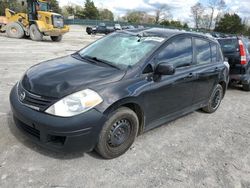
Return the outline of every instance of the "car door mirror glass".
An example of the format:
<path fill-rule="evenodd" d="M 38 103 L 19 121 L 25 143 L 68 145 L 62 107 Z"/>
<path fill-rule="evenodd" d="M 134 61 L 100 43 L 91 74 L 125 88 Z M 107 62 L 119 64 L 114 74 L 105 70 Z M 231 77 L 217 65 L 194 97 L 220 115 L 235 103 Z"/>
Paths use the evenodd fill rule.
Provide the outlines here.
<path fill-rule="evenodd" d="M 156 68 L 155 70 L 155 74 L 162 75 L 173 75 L 175 72 L 175 67 L 173 65 L 165 63 L 159 63 Z"/>

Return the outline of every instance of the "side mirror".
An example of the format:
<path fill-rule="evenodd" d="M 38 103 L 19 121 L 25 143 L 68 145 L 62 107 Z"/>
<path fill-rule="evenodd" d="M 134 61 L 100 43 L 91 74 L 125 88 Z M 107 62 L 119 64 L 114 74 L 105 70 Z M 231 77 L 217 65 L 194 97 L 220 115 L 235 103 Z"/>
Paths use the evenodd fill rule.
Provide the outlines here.
<path fill-rule="evenodd" d="M 175 67 L 172 65 L 164 63 L 159 63 L 156 68 L 155 70 L 155 74 L 162 75 L 173 75 L 175 72 Z"/>
<path fill-rule="evenodd" d="M 228 62 L 229 60 L 226 56 L 224 59 L 225 62 Z"/>

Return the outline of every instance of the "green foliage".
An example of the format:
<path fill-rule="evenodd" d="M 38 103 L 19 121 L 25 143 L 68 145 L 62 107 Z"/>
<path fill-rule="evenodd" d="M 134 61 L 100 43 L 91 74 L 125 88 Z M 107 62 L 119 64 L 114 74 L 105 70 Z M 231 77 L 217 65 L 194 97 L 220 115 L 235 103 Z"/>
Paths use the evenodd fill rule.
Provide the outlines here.
<path fill-rule="evenodd" d="M 20 1 L 14 0 L 0 0 L 0 16 L 4 16 L 5 14 L 5 9 L 8 8 L 16 12 L 21 12 L 25 13 L 27 9 L 27 7 L 26 6 L 22 6 L 22 3 Z"/>
<path fill-rule="evenodd" d="M 114 20 L 114 16 L 112 12 L 110 10 L 106 9 L 102 9 L 100 10 L 99 11 L 99 19 L 102 20 L 106 20 L 113 21 Z"/>
<path fill-rule="evenodd" d="M 187 29 L 188 27 L 187 23 L 182 24 L 180 21 L 176 21 L 172 20 L 172 21 L 167 20 L 163 20 L 160 24 L 165 26 L 177 28 L 183 28 Z"/>
<path fill-rule="evenodd" d="M 62 13 L 62 9 L 61 9 L 57 0 L 51 0 L 49 1 L 52 11 L 53 9 L 53 12 L 61 14 Z"/>
<path fill-rule="evenodd" d="M 84 18 L 89 19 L 97 19 L 99 18 L 99 14 L 98 10 L 94 4 L 94 2 L 90 0 L 86 0 L 85 2 L 83 14 L 84 16 Z"/>
<path fill-rule="evenodd" d="M 143 21 L 144 16 L 146 13 L 142 11 L 130 11 L 132 12 L 128 12 L 126 16 L 127 21 L 130 23 L 142 23 Z"/>
<path fill-rule="evenodd" d="M 216 24 L 215 31 L 219 32 L 235 34 L 240 34 L 244 32 L 244 24 L 242 24 L 242 21 L 238 14 L 225 14 L 224 17 L 219 20 Z"/>
<path fill-rule="evenodd" d="M 85 15 L 84 8 L 78 5 L 75 7 L 75 17 L 78 18 L 82 19 L 86 18 Z"/>
<path fill-rule="evenodd" d="M 23 0 L 24 3 L 25 1 L 25 5 L 23 7 L 22 2 L 22 1 L 12 0 L 0 0 L 0 15 L 4 16 L 5 14 L 5 8 L 8 8 L 16 12 L 21 12 L 26 13 L 27 11 L 26 0 Z M 59 4 L 57 0 L 50 0 L 49 2 L 51 6 L 51 8 L 54 12 L 59 13 L 61 13 L 61 8 L 60 10 Z"/>
<path fill-rule="evenodd" d="M 69 18 L 67 17 L 71 16 L 75 15 L 75 8 L 73 6 L 69 5 L 65 6 L 63 6 L 62 9 L 62 16 L 63 14 L 64 18 Z"/>

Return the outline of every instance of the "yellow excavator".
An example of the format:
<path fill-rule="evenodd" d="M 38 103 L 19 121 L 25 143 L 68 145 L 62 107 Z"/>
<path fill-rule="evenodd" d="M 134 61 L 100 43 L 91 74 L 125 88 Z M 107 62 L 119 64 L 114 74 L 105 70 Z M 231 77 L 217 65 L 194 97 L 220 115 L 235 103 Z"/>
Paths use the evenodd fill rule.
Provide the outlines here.
<path fill-rule="evenodd" d="M 26 36 L 30 38 L 35 41 L 41 41 L 43 38 L 43 36 L 50 36 L 51 40 L 58 42 L 62 40 L 62 35 L 69 31 L 69 26 L 64 25 L 63 16 L 57 13 L 52 12 L 50 8 L 49 0 L 27 0 L 27 13 L 17 13 L 7 8 L 5 11 L 5 17 L 0 18 L 0 32 L 7 32 L 8 37 L 15 38 L 22 38 Z M 26 2 L 22 1 L 22 5 L 24 6 Z"/>

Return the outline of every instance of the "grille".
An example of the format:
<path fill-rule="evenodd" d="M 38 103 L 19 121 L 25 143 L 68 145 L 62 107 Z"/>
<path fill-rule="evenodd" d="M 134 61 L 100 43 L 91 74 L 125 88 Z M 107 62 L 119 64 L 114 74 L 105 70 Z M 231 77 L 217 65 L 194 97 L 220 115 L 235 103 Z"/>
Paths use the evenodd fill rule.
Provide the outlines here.
<path fill-rule="evenodd" d="M 56 99 L 52 98 L 45 97 L 33 94 L 24 89 L 21 85 L 20 83 L 18 86 L 18 97 L 21 103 L 22 103 L 31 108 L 39 111 L 43 111 L 47 109 L 50 106 L 56 101 Z"/>
<path fill-rule="evenodd" d="M 19 128 L 26 132 L 27 133 L 37 138 L 38 139 L 40 139 L 40 131 L 34 128 L 27 125 L 16 118 L 14 118 L 15 121 Z"/>
<path fill-rule="evenodd" d="M 52 15 L 53 25 L 55 28 L 63 28 L 64 27 L 64 23 L 63 18 L 61 15 Z"/>

